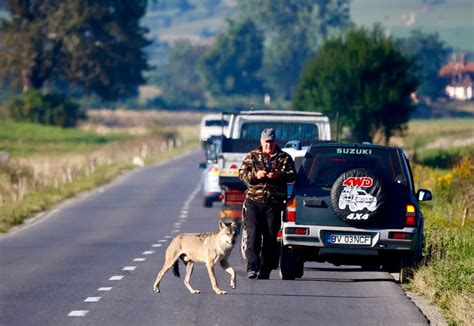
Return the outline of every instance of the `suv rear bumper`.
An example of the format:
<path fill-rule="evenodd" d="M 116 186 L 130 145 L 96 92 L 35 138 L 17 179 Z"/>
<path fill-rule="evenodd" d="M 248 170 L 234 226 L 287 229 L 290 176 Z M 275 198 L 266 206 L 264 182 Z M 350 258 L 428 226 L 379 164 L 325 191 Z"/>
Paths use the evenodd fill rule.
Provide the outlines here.
<path fill-rule="evenodd" d="M 388 250 L 393 251 L 414 251 L 418 240 L 418 229 L 413 227 L 408 227 L 401 229 L 367 229 L 348 227 L 309 225 L 296 224 L 293 222 L 284 222 L 282 225 L 282 242 L 283 246 L 303 247 L 319 249 L 319 253 L 329 253 L 363 255 L 372 253 L 376 254 L 380 251 Z M 334 235 L 341 236 L 357 236 L 364 235 L 363 240 L 369 239 L 365 236 L 370 236 L 370 243 L 356 244 L 331 244 L 329 238 Z M 394 239 L 389 237 L 390 232 L 406 234 L 409 239 Z M 301 230 L 307 229 L 306 234 L 295 234 L 295 229 Z"/>

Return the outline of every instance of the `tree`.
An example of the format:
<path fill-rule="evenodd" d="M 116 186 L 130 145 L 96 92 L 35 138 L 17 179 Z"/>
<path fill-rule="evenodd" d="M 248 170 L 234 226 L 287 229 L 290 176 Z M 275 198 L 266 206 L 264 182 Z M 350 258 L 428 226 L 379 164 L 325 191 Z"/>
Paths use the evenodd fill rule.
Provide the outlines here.
<path fill-rule="evenodd" d="M 118 99 L 135 94 L 138 86 L 144 82 L 142 73 L 149 68 L 144 50 L 149 43 L 144 36 L 147 30 L 138 23 L 145 13 L 147 0 L 132 1 L 120 0 L 101 1 L 97 0 L 84 1 L 78 0 L 61 1 L 57 0 L 5 0 L 5 7 L 9 16 L 0 20 L 0 78 L 11 80 L 14 84 L 22 87 L 24 91 L 33 88 L 37 89 L 47 85 L 52 88 L 62 85 L 66 90 L 89 94 L 94 93 L 108 100 Z"/>
<path fill-rule="evenodd" d="M 319 51 L 307 64 L 294 96 L 293 103 L 296 109 L 311 111 L 321 111 L 334 117 L 338 111 L 341 125 L 350 127 L 355 141 L 361 141 L 374 140 L 374 136 L 382 134 L 386 144 L 392 135 L 403 130 L 413 109 L 409 97 L 416 88 L 418 84 L 417 78 L 412 74 L 413 61 L 402 54 L 397 48 L 392 38 L 385 36 L 381 26 L 377 25 L 371 30 L 360 28 L 351 29 L 344 37 L 339 37 L 326 41 Z"/>
<path fill-rule="evenodd" d="M 447 59 L 449 51 L 444 42 L 439 39 L 439 35 L 437 33 L 429 34 L 424 33 L 420 30 L 412 30 L 409 37 L 398 39 L 397 43 L 402 52 L 407 55 L 412 57 L 415 61 L 416 65 L 416 69 L 420 76 L 421 83 L 417 91 L 419 95 L 423 95 L 435 98 L 444 93 L 444 81 L 439 77 L 438 72 Z"/>
<path fill-rule="evenodd" d="M 346 27 L 350 25 L 349 8 L 349 0 L 343 0 L 243 0 L 240 4 L 240 10 L 243 16 L 253 20 L 265 33 L 265 49 L 263 74 L 266 84 L 279 96 L 286 98 L 290 97 L 298 81 L 305 61 L 313 55 L 323 39 L 333 32 Z"/>
<path fill-rule="evenodd" d="M 259 72 L 262 66 L 263 50 L 263 36 L 251 20 L 235 21 L 229 20 L 227 31 L 219 35 L 209 51 L 204 57 L 201 66 L 201 70 L 209 90 L 214 94 L 219 95 L 233 95 L 237 94 L 244 95 L 261 93 L 263 89 L 262 82 L 259 76 Z"/>
<path fill-rule="evenodd" d="M 197 107 L 205 104 L 205 91 L 201 77 L 198 72 L 198 64 L 205 52 L 207 48 L 206 46 L 194 45 L 188 40 L 181 40 L 174 43 L 170 49 L 168 54 L 169 58 L 168 63 L 159 70 L 155 76 L 155 81 L 159 84 L 162 91 L 162 98 L 167 105 L 174 106 L 193 106 Z"/>

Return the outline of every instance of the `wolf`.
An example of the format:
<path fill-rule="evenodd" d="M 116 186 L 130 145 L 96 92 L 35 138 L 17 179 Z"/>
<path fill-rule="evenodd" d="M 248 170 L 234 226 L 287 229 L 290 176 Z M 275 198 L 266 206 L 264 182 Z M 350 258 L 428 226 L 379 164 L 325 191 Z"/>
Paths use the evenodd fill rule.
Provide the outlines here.
<path fill-rule="evenodd" d="M 214 265 L 218 262 L 225 271 L 230 274 L 230 286 L 235 290 L 235 271 L 229 264 L 227 260 L 235 243 L 237 225 L 235 221 L 229 224 L 219 221 L 219 227 L 221 229 L 217 232 L 197 233 L 183 233 L 176 236 L 171 242 L 166 251 L 164 264 L 157 276 L 152 289 L 157 293 L 160 293 L 159 283 L 166 272 L 172 267 L 174 276 L 180 277 L 179 270 L 179 258 L 183 261 L 186 267 L 186 275 L 184 279 L 184 283 L 187 289 L 193 294 L 197 294 L 201 292 L 192 288 L 189 281 L 194 267 L 194 262 L 202 262 L 206 264 L 212 287 L 216 294 L 227 294 L 227 292 L 219 289 L 214 271 Z"/>

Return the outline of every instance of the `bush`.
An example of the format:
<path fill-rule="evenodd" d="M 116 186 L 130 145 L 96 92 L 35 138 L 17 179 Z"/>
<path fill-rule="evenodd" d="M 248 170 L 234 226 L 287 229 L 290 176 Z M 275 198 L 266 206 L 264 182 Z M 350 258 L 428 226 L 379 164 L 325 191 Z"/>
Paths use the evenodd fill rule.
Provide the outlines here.
<path fill-rule="evenodd" d="M 6 108 L 11 118 L 16 121 L 21 121 L 30 122 L 63 127 L 75 127 L 80 120 L 86 119 L 85 113 L 78 104 L 69 99 L 65 96 L 60 94 L 44 94 L 38 90 L 31 90 L 19 96 L 15 97 L 6 104 Z"/>

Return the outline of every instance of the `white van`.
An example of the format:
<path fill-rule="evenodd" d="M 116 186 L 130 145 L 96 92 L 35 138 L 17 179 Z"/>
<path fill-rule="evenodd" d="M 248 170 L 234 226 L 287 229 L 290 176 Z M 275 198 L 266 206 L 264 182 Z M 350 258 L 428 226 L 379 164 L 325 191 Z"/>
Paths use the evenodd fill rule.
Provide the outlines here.
<path fill-rule="evenodd" d="M 288 111 L 266 110 L 257 110 L 255 111 L 242 111 L 238 114 L 231 115 L 229 123 L 228 138 L 244 140 L 255 140 L 257 145 L 260 138 L 261 131 L 266 128 L 273 128 L 276 133 L 276 138 L 280 145 L 284 145 L 283 141 L 298 140 L 304 143 L 316 141 L 327 141 L 331 139 L 329 118 L 318 112 Z"/>
<path fill-rule="evenodd" d="M 213 136 L 219 136 L 223 134 L 226 134 L 229 121 L 229 117 L 227 115 L 219 114 L 207 114 L 202 117 L 200 125 L 200 138 L 201 142 L 204 142 Z"/>

